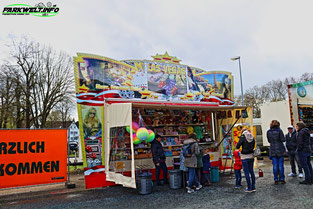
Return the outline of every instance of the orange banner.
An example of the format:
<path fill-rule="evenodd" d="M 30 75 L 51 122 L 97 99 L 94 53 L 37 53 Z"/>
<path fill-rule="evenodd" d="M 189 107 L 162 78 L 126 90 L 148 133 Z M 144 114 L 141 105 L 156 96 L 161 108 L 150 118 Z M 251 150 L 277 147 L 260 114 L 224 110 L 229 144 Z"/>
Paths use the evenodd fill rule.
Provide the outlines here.
<path fill-rule="evenodd" d="M 0 130 L 0 188 L 17 187 L 22 186 L 42 184 L 64 182 L 67 180 L 67 129 L 43 129 L 41 130 Z"/>

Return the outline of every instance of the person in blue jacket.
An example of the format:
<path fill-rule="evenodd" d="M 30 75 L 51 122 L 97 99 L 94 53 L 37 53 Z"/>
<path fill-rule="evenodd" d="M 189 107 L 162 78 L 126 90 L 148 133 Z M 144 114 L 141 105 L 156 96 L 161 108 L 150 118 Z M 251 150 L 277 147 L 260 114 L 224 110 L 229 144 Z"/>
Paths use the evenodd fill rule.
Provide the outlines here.
<path fill-rule="evenodd" d="M 163 183 L 168 184 L 167 175 L 168 170 L 167 169 L 166 161 L 166 157 L 161 143 L 160 142 L 162 139 L 160 135 L 156 135 L 155 140 L 151 143 L 151 147 L 152 151 L 153 161 L 155 165 L 156 169 L 156 174 L 157 184 L 159 185 L 163 185 Z M 163 182 L 160 181 L 159 177 L 161 169 L 162 169 L 163 173 Z"/>
<path fill-rule="evenodd" d="M 272 161 L 273 166 L 274 182 L 275 184 L 282 183 L 280 184 L 285 184 L 284 166 L 284 155 L 286 154 L 286 150 L 284 145 L 283 142 L 286 142 L 285 137 L 282 130 L 280 128 L 280 122 L 276 120 L 272 120 L 270 124 L 270 128 L 267 132 L 267 137 L 268 141 L 270 144 L 270 157 Z M 278 174 L 279 171 L 279 176 Z"/>

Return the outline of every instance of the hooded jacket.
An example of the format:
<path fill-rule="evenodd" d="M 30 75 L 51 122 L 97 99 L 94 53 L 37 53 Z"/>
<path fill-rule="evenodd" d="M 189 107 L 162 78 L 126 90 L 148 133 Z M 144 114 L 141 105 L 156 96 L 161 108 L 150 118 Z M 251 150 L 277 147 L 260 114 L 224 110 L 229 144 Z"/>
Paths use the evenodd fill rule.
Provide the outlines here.
<path fill-rule="evenodd" d="M 242 147 L 241 155 L 242 154 L 246 154 L 244 155 L 251 154 L 254 152 L 255 141 L 253 135 L 248 131 L 244 131 L 240 137 L 239 141 L 236 146 L 236 149 L 240 149 L 241 145 Z"/>
<path fill-rule="evenodd" d="M 286 142 L 285 137 L 282 130 L 278 127 L 272 127 L 274 128 L 270 128 L 267 132 L 267 137 L 268 141 L 270 144 L 270 156 L 273 157 L 283 157 L 286 150 L 284 145 L 283 142 Z"/>
<path fill-rule="evenodd" d="M 240 153 L 239 150 L 235 150 L 233 154 L 234 158 L 235 156 L 234 170 L 241 170 L 242 168 L 242 162 L 240 157 Z"/>
<path fill-rule="evenodd" d="M 297 147 L 296 131 L 293 128 L 293 131 L 290 135 L 289 131 L 285 136 L 286 140 L 286 146 L 288 150 L 288 152 L 294 153 L 296 151 Z"/>
<path fill-rule="evenodd" d="M 211 165 L 210 158 L 210 154 L 205 154 L 207 155 L 204 155 L 202 159 L 203 163 L 203 173 L 208 173 L 210 171 Z"/>
<path fill-rule="evenodd" d="M 197 155 L 201 154 L 200 153 L 198 143 L 196 143 L 196 140 L 192 139 L 188 139 L 184 141 L 184 145 L 191 144 L 191 153 L 192 153 L 191 157 L 186 157 L 185 160 L 184 165 L 188 168 L 196 168 L 197 166 Z"/>
<path fill-rule="evenodd" d="M 310 132 L 308 128 L 301 128 L 297 133 L 297 151 L 300 152 L 310 153 L 312 150 L 311 151 L 310 140 Z"/>
<path fill-rule="evenodd" d="M 156 140 L 155 139 L 151 145 L 153 160 L 154 164 L 155 163 L 165 162 L 166 158 L 163 148 L 160 142 Z"/>

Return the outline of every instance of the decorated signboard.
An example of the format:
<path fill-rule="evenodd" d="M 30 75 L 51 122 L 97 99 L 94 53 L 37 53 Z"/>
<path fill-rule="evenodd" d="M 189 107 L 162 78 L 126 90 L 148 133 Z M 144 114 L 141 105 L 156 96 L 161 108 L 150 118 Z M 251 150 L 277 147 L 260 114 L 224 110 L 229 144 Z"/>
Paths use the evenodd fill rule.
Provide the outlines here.
<path fill-rule="evenodd" d="M 233 105 L 233 77 L 230 72 L 218 71 L 207 71 L 197 68 L 181 64 L 179 59 L 169 55 L 167 52 L 163 55 L 156 54 L 152 60 L 128 60 L 120 61 L 96 55 L 78 53 L 74 60 L 74 64 L 76 87 L 76 93 L 80 126 L 80 131 L 82 138 L 82 145 L 84 158 L 85 176 L 89 176 L 95 174 L 104 173 L 103 165 L 104 157 L 102 154 L 103 146 L 103 107 L 105 99 L 112 98 L 117 98 L 127 100 L 181 101 L 214 102 L 220 105 Z"/>

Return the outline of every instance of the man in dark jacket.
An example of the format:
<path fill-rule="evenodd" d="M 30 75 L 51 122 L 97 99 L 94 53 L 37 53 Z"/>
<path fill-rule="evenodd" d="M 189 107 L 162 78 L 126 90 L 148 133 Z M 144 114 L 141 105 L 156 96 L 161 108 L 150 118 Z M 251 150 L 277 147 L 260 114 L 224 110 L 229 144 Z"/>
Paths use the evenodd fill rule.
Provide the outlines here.
<path fill-rule="evenodd" d="M 160 172 L 162 168 L 163 174 L 163 180 L 166 185 L 168 182 L 167 178 L 167 174 L 166 157 L 163 148 L 160 142 L 162 139 L 160 135 L 156 135 L 155 139 L 152 143 L 151 145 L 153 160 L 154 163 L 156 168 L 156 175 L 157 183 L 158 185 L 162 185 L 162 184 L 159 178 Z"/>
<path fill-rule="evenodd" d="M 274 182 L 276 184 L 280 183 L 285 184 L 284 165 L 284 155 L 286 152 L 285 146 L 284 146 L 283 142 L 285 142 L 285 137 L 282 130 L 280 129 L 280 125 L 279 121 L 273 119 L 270 125 L 270 129 L 267 132 L 267 137 L 268 141 L 270 144 L 270 157 L 272 161 L 273 166 Z M 278 170 L 279 172 L 279 178 L 278 175 Z"/>
<path fill-rule="evenodd" d="M 288 126 L 288 132 L 285 137 L 286 139 L 286 145 L 290 162 L 292 172 L 289 174 L 288 175 L 288 176 L 295 177 L 297 176 L 296 172 L 296 168 L 295 161 L 297 162 L 298 169 L 300 178 L 303 178 L 302 167 L 299 160 L 298 153 L 296 153 L 297 145 L 296 136 L 296 132 L 292 125 Z"/>
<path fill-rule="evenodd" d="M 310 161 L 310 157 L 312 153 L 310 142 L 310 133 L 309 129 L 304 126 L 306 126 L 304 122 L 300 122 L 296 124 L 297 136 L 297 150 L 299 157 L 301 165 L 305 173 L 305 180 L 301 182 L 298 183 L 303 184 L 307 184 L 309 185 L 313 183 L 313 173 L 312 166 Z"/>

